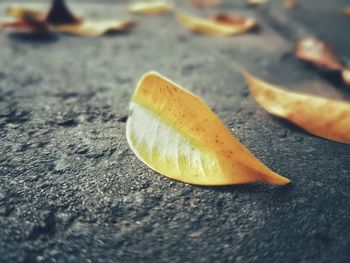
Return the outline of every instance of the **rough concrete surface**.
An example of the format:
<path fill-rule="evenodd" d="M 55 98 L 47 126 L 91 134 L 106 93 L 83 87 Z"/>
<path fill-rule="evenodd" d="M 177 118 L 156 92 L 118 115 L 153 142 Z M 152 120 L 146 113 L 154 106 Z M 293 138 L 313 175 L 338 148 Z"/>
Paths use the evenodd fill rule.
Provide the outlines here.
<path fill-rule="evenodd" d="M 63 35 L 52 37 L 38 37 L 28 34 L 0 32 L 0 262 L 350 262 L 350 146 L 317 138 L 286 122 L 273 117 L 260 108 L 249 93 L 242 77 L 234 65 L 239 63 L 258 76 L 288 88 L 345 100 L 350 98 L 350 90 L 338 82 L 320 74 L 313 68 L 297 60 L 292 53 L 295 40 L 312 32 L 331 42 L 343 57 L 350 58 L 350 40 L 347 32 L 350 25 L 350 17 L 343 17 L 338 11 L 349 1 L 302 1 L 298 10 L 286 12 L 278 0 L 262 8 L 248 8 L 243 1 L 227 1 L 220 9 L 256 17 L 260 26 L 255 32 L 235 37 L 205 37 L 194 34 L 181 27 L 171 15 L 145 17 L 128 15 L 121 1 L 70 1 L 71 7 L 89 17 L 136 17 L 141 23 L 139 27 L 127 34 L 94 38 L 86 38 Z M 129 149 L 125 136 L 125 124 L 128 113 L 128 102 L 141 75 L 150 70 L 156 70 L 203 98 L 240 140 L 266 164 L 275 171 L 291 179 L 294 183 L 286 187 L 275 187 L 257 184 L 225 187 L 201 187 L 188 185 L 170 180 L 147 168 Z M 193 10 L 183 1 L 181 7 L 189 12 L 212 14 L 216 10 L 204 11 Z M 4 0 L 0 5 L 1 12 L 12 2 Z"/>

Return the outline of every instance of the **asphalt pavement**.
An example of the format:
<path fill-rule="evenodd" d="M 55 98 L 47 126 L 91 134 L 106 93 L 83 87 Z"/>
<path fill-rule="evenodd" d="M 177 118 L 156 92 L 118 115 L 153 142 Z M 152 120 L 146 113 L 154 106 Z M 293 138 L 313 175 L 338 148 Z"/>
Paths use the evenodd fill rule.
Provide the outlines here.
<path fill-rule="evenodd" d="M 302 37 L 314 34 L 330 42 L 344 59 L 350 58 L 350 17 L 342 16 L 339 11 L 349 1 L 303 0 L 295 11 L 286 11 L 278 0 L 259 8 L 248 7 L 243 1 L 227 0 L 221 8 L 205 11 L 195 10 L 182 1 L 180 5 L 185 12 L 209 15 L 219 11 L 231 11 L 237 14 L 252 16 L 258 20 L 259 28 L 253 32 L 232 37 L 207 37 L 194 34 L 178 24 L 172 15 L 150 16 L 145 17 L 128 14 L 123 1 L 67 1 L 73 9 L 89 18 L 136 18 L 141 24 L 129 33 L 92 38 L 63 35 L 44 37 L 6 31 L 0 34 L 0 262 L 222 262 L 350 262 L 350 146 L 315 137 L 287 122 L 271 116 L 260 107 L 249 93 L 243 78 L 234 65 L 238 63 L 259 77 L 291 89 L 342 100 L 350 100 L 350 89 L 337 81 L 321 74 L 312 67 L 296 59 L 293 54 L 294 43 Z M 137 82 L 143 74 L 152 70 L 157 71 L 201 97 L 244 144 L 271 169 L 292 180 L 292 185 L 277 187 L 259 184 L 219 187 L 198 187 L 170 180 L 149 169 L 129 149 L 125 135 L 125 126 L 128 114 L 128 104 Z M 0 12 L 4 11 L 13 1 L 1 1 Z M 46 7 L 48 2 L 35 1 L 39 7 Z"/>

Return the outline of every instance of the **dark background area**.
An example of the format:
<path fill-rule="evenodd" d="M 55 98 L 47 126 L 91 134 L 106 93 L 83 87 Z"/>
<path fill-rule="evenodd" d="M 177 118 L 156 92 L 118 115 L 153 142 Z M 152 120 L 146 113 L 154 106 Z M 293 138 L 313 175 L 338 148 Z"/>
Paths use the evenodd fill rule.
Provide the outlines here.
<path fill-rule="evenodd" d="M 349 18 L 339 12 L 350 1 L 300 0 L 299 8 L 293 11 L 284 10 L 280 1 L 273 1 L 268 5 L 258 8 L 246 7 L 243 1 L 227 1 L 217 10 L 201 11 L 193 9 L 182 0 L 180 7 L 190 13 L 209 15 L 221 10 L 256 17 L 260 28 L 255 32 L 232 37 L 205 37 L 191 33 L 177 23 L 172 15 L 143 17 L 127 14 L 124 1 L 67 1 L 74 11 L 90 18 L 135 18 L 141 22 L 140 26 L 126 34 L 89 38 L 62 35 L 43 37 L 6 31 L 0 34 L 0 262 L 350 262 L 350 146 L 315 137 L 288 123 L 273 117 L 260 108 L 249 93 L 244 80 L 234 65 L 239 63 L 257 76 L 289 88 L 327 97 L 346 100 L 350 98 L 350 89 L 338 82 L 318 73 L 315 69 L 297 60 L 293 54 L 294 43 L 303 36 L 316 35 L 331 43 L 342 58 L 350 58 Z M 125 136 L 125 123 L 128 113 L 128 102 L 141 75 L 151 70 L 156 70 L 204 99 L 223 121 L 250 150 L 270 168 L 294 182 L 284 188 L 258 184 L 222 187 L 201 187 L 188 185 L 170 180 L 154 172 L 139 161 L 129 148 Z M 1 1 L 0 10 L 2 14 L 12 1 Z M 34 1 L 44 8 L 49 2 Z"/>

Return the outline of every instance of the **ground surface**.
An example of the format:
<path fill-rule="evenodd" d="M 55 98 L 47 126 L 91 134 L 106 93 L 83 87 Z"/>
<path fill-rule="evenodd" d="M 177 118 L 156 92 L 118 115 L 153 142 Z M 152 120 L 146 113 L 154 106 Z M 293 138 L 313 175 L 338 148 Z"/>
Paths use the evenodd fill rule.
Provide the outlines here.
<path fill-rule="evenodd" d="M 171 16 L 149 17 L 136 17 L 143 23 L 129 34 L 96 38 L 83 38 L 61 35 L 56 38 L 38 38 L 28 35 L 3 32 L 0 36 L 0 262 L 267 262 L 350 262 L 350 147 L 314 137 L 293 126 L 269 115 L 256 104 L 234 64 L 239 63 L 260 77 L 291 88 L 338 99 L 350 99 L 350 91 L 338 82 L 324 78 L 313 69 L 294 58 L 292 54 L 294 41 L 303 36 L 313 33 L 331 42 L 344 57 L 350 58 L 350 39 L 347 31 L 350 26 L 350 17 L 339 16 L 339 9 L 349 1 L 305 0 L 297 11 L 285 12 L 279 3 L 258 9 L 245 7 L 244 1 L 227 1 L 223 8 L 256 17 L 261 25 L 258 32 L 235 37 L 211 38 L 195 35 L 178 25 Z M 286 187 L 273 187 L 262 185 L 250 185 L 212 188 L 191 186 L 169 180 L 152 171 L 139 161 L 128 147 L 125 137 L 125 123 L 128 113 L 128 102 L 140 75 L 151 70 L 156 70 L 202 97 L 245 145 L 273 170 L 293 180 L 293 184 Z M 74 1 L 71 5 L 90 17 L 128 17 L 121 4 L 111 1 L 95 3 Z M 4 1 L 0 6 L 3 11 L 10 1 Z"/>

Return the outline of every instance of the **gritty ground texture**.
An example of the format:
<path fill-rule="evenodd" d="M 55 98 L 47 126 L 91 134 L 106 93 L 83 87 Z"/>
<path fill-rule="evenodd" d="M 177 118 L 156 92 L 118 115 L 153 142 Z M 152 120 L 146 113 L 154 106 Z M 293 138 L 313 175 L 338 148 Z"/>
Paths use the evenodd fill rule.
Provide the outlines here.
<path fill-rule="evenodd" d="M 301 37 L 313 33 L 331 42 L 343 58 L 350 58 L 349 17 L 340 16 L 339 11 L 349 1 L 302 1 L 298 10 L 286 12 L 278 1 L 261 8 L 249 8 L 241 1 L 227 1 L 220 10 L 230 10 L 255 17 L 260 26 L 255 32 L 235 37 L 205 37 L 194 34 L 179 26 L 171 15 L 144 17 L 132 16 L 125 11 L 123 3 L 118 1 L 92 2 L 69 1 L 73 8 L 88 17 L 137 18 L 142 24 L 128 34 L 95 38 L 85 38 L 62 35 L 51 37 L 37 37 L 32 35 L 7 32 L 0 33 L 0 262 L 250 262 L 350 262 L 350 147 L 315 137 L 290 124 L 273 117 L 260 108 L 249 93 L 242 77 L 235 67 L 237 62 L 258 76 L 289 88 L 338 99 L 350 99 L 350 90 L 337 81 L 321 75 L 312 68 L 298 61 L 292 54 L 294 42 Z M 129 148 L 125 136 L 125 126 L 128 113 L 128 102 L 141 75 L 150 70 L 156 70 L 203 98 L 242 142 L 273 170 L 291 179 L 294 183 L 286 187 L 273 187 L 260 184 L 222 187 L 198 187 L 172 181 L 152 171 L 139 161 Z M 3 1 L 0 6 L 2 12 L 13 1 Z M 182 8 L 189 12 L 197 12 L 182 2 Z M 42 8 L 48 4 L 36 2 Z M 203 11 L 208 15 L 216 11 Z"/>

